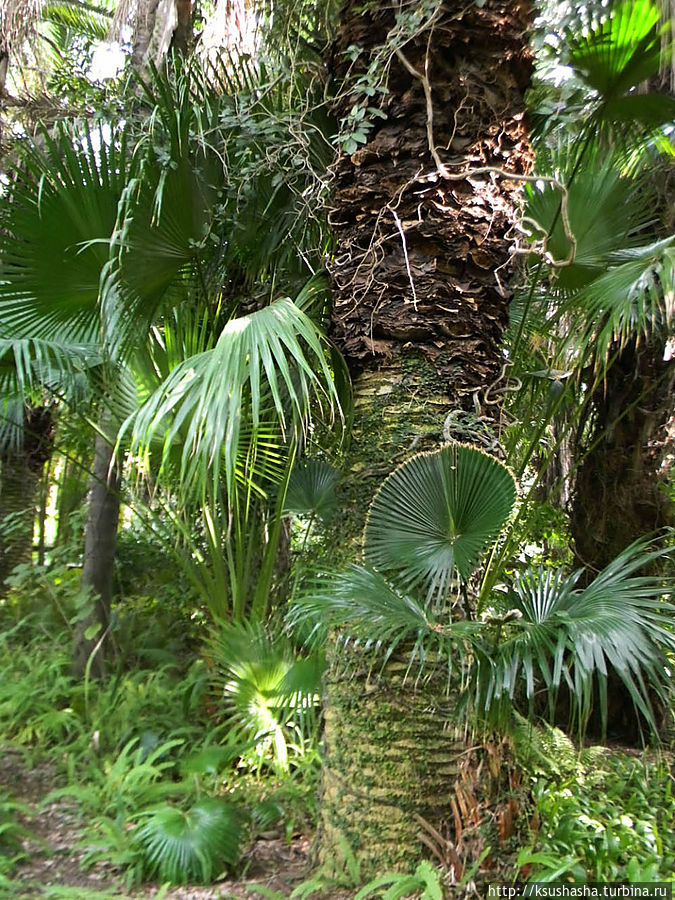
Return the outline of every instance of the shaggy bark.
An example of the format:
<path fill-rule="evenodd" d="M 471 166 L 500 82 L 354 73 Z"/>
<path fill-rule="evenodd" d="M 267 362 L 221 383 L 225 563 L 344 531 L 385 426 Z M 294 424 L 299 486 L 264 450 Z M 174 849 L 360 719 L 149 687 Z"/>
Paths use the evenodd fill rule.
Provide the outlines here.
<path fill-rule="evenodd" d="M 336 560 L 357 558 L 364 518 L 377 486 L 408 454 L 437 446 L 446 438 L 472 439 L 460 417 L 493 411 L 484 402 L 486 388 L 499 380 L 503 360 L 499 347 L 507 316 L 515 202 L 521 184 L 491 173 L 471 174 L 470 170 L 489 166 L 520 174 L 529 171 L 531 156 L 523 115 L 523 92 L 529 77 L 529 58 L 524 35 L 526 15 L 515 5 L 491 0 L 480 9 L 472 3 L 462 10 L 442 2 L 432 28 L 401 46 L 403 56 L 392 54 L 384 106 L 386 121 L 377 119 L 368 144 L 336 163 L 333 208 L 330 219 L 337 246 L 331 269 L 334 293 L 333 335 L 354 375 L 356 406 L 343 517 L 335 526 Z M 345 866 L 345 846 L 356 856 L 363 879 L 391 868 L 410 868 L 421 855 L 416 812 L 442 831 L 450 817 L 459 753 L 465 748 L 438 709 L 449 704 L 440 685 L 405 682 L 395 662 L 374 679 L 340 676 L 345 651 L 336 654 L 326 680 L 324 762 L 317 853 L 325 867 Z M 335 54 L 337 75 L 346 77 L 345 49 L 356 44 L 369 51 L 384 44 L 396 18 L 393 6 L 349 2 L 344 9 Z M 368 51 L 357 58 L 356 74 L 368 67 Z M 465 175 L 459 181 L 444 177 L 443 169 Z M 448 428 L 448 413 L 461 413 Z M 351 101 L 347 95 L 341 114 L 346 115 Z"/>

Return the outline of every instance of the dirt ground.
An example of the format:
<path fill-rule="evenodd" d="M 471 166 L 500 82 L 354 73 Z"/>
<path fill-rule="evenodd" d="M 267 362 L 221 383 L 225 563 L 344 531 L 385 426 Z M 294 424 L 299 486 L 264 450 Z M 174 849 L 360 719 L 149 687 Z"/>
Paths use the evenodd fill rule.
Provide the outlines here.
<path fill-rule="evenodd" d="M 20 752 L 0 747 L 0 786 L 27 808 L 26 815 L 16 817 L 36 836 L 25 841 L 26 861 L 18 865 L 12 875 L 13 886 L 3 888 L 0 882 L 0 900 L 35 900 L 63 896 L 58 887 L 77 889 L 69 894 L 85 900 L 108 897 L 150 900 L 160 893 L 160 885 L 147 884 L 138 889 L 125 889 L 123 871 L 103 861 L 83 871 L 80 864 L 85 851 L 78 846 L 83 836 L 83 827 L 76 802 L 65 797 L 43 805 L 43 800 L 57 785 L 54 768 L 47 763 L 28 769 Z M 160 894 L 163 900 L 241 900 L 264 896 L 289 897 L 295 887 L 310 876 L 308 857 L 311 842 L 307 836 L 296 836 L 288 843 L 280 837 L 270 835 L 265 839 L 259 838 L 244 854 L 239 881 L 228 879 L 206 887 L 194 885 L 174 887 Z M 330 900 L 350 900 L 354 892 L 330 891 Z"/>

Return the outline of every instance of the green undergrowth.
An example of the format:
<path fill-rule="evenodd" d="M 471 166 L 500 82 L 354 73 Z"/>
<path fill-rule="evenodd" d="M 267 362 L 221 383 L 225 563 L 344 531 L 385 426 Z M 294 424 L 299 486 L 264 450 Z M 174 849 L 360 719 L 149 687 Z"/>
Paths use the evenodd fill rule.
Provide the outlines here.
<path fill-rule="evenodd" d="M 42 766 L 52 773 L 53 788 L 41 801 L 44 805 L 62 801 L 74 802 L 82 815 L 79 851 L 84 869 L 102 861 L 119 869 L 127 889 L 151 879 L 174 883 L 209 883 L 226 873 L 238 873 L 243 850 L 260 834 L 271 833 L 285 841 L 313 826 L 314 802 L 319 768 L 316 733 L 318 722 L 313 700 L 306 698 L 295 706 L 281 702 L 281 686 L 266 674 L 264 659 L 255 659 L 256 667 L 229 674 L 238 679 L 240 702 L 228 705 L 224 700 L 222 676 L 213 658 L 189 651 L 187 644 L 169 661 L 152 667 L 141 665 L 157 639 L 157 628 L 145 630 L 139 623 L 149 613 L 136 601 L 132 632 L 139 645 L 135 654 L 112 654 L 105 678 L 75 679 L 71 674 L 72 633 L 68 616 L 54 615 L 53 603 L 20 618 L 11 599 L 0 606 L 0 745 L 22 752 L 13 783 L 20 785 L 23 771 Z M 26 859 L 15 800 L 0 796 L 0 896 L 21 896 L 11 874 L 18 862 Z M 292 667 L 290 661 L 281 667 L 278 652 L 273 663 L 283 676 Z M 41 888 L 35 897 L 53 897 Z M 120 645 L 129 637 L 120 632 Z M 249 652 L 244 640 L 241 653 Z"/>
<path fill-rule="evenodd" d="M 672 826 L 675 816 L 675 760 L 672 753 L 654 751 L 641 753 L 597 746 L 579 749 L 558 729 L 546 725 L 533 729 L 523 723 L 516 737 L 520 758 L 529 774 L 535 810 L 530 823 L 530 842 L 518 854 L 517 877 L 532 881 L 565 881 L 580 882 L 625 881 L 632 882 L 675 881 L 675 833 Z"/>

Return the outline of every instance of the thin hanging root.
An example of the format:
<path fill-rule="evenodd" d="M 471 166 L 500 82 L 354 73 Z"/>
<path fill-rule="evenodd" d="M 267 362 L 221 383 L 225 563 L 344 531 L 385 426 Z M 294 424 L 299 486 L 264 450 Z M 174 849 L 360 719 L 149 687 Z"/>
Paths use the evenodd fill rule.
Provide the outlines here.
<path fill-rule="evenodd" d="M 569 255 L 563 260 L 555 260 L 548 251 L 546 246 L 548 234 L 541 243 L 540 251 L 549 265 L 554 268 L 561 268 L 571 265 L 575 259 L 577 243 L 570 226 L 568 211 L 568 192 L 566 186 L 556 178 L 550 176 L 522 175 L 496 167 L 486 166 L 467 170 L 461 173 L 451 173 L 441 159 L 436 147 L 433 130 L 433 104 L 431 84 L 427 75 L 429 59 L 428 50 L 425 59 L 425 73 L 419 72 L 410 62 L 400 48 L 395 48 L 395 54 L 406 70 L 421 82 L 425 94 L 427 118 L 426 127 L 428 148 L 436 167 L 437 172 L 440 178 L 447 181 L 461 181 L 477 175 L 492 174 L 513 181 L 536 184 L 548 184 L 561 193 L 560 215 L 566 240 L 570 243 Z M 537 248 L 532 248 L 531 252 L 537 252 Z M 539 229 L 543 230 L 537 223 Z"/>

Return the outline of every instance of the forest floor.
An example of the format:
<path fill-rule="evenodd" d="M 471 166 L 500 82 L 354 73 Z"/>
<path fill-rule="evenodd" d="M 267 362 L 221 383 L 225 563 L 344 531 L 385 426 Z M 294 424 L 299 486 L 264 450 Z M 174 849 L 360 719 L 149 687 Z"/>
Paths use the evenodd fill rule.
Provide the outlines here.
<path fill-rule="evenodd" d="M 26 813 L 16 818 L 35 836 L 26 839 L 24 847 L 27 859 L 16 866 L 11 888 L 0 887 L 0 900 L 38 900 L 67 896 L 60 888 L 72 888 L 71 897 L 77 896 L 85 900 L 107 897 L 134 900 L 150 900 L 160 893 L 160 885 L 149 884 L 133 889 L 125 888 L 123 872 L 109 863 L 99 862 L 85 870 L 80 866 L 87 849 L 83 844 L 85 827 L 76 802 L 68 798 L 61 798 L 45 804 L 44 798 L 60 784 L 53 765 L 44 763 L 28 769 L 20 752 L 0 747 L 0 786 L 26 808 Z M 296 886 L 309 877 L 309 837 L 297 835 L 289 843 L 279 835 L 256 840 L 244 855 L 241 876 L 238 880 L 227 879 L 208 886 L 189 885 L 171 888 L 161 894 L 163 900 L 241 900 L 262 895 L 254 888 L 259 885 L 269 897 L 274 893 L 288 898 Z M 331 900 L 350 900 L 354 893 L 335 890 L 330 893 Z"/>

